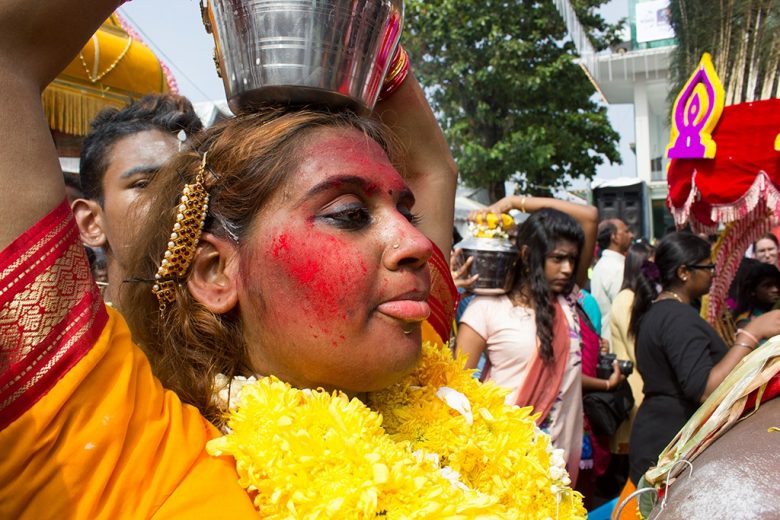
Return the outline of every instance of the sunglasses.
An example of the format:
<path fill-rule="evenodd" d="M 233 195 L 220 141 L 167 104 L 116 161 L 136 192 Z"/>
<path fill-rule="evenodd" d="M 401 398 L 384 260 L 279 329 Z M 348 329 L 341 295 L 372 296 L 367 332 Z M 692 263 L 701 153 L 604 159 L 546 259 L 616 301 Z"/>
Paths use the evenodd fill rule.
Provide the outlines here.
<path fill-rule="evenodd" d="M 708 264 L 686 264 L 687 269 L 702 270 L 709 270 L 713 274 L 716 268 L 716 264 L 710 263 Z"/>

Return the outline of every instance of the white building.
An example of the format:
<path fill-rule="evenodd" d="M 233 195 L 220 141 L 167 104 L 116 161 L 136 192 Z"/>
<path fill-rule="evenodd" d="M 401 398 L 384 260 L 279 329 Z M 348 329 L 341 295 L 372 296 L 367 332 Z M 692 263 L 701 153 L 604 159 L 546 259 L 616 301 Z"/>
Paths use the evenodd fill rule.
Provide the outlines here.
<path fill-rule="evenodd" d="M 669 23 L 669 0 L 626 0 L 630 32 L 624 43 L 610 50 L 597 53 L 590 44 L 568 0 L 554 0 L 581 57 L 580 63 L 607 104 L 633 104 L 634 118 L 634 142 L 632 148 L 636 157 L 636 177 L 648 184 L 652 218 L 651 229 L 655 228 L 653 234 L 659 235 L 672 220 L 664 206 L 667 190 L 666 177 L 666 160 L 664 153 L 670 134 L 668 121 L 671 107 L 668 97 L 671 88 L 670 75 L 670 57 L 675 44 L 674 33 Z"/>

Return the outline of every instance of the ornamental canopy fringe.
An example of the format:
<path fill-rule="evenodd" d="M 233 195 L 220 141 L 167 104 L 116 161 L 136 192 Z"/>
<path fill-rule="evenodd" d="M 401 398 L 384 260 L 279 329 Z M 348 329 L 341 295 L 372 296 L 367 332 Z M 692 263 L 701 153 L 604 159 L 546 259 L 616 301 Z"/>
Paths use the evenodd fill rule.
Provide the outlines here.
<path fill-rule="evenodd" d="M 121 20 L 115 12 L 101 27 L 69 65 L 42 93 L 43 106 L 51 129 L 73 135 L 86 135 L 91 121 L 103 109 L 109 107 L 121 108 L 146 94 L 169 92 L 172 82 L 167 69 L 138 37 L 124 28 Z"/>
<path fill-rule="evenodd" d="M 720 225 L 741 220 L 752 214 L 759 200 L 770 202 L 769 210 L 777 216 L 780 212 L 775 195 L 780 185 L 780 99 L 775 98 L 725 106 L 723 86 L 712 64 L 709 54 L 705 53 L 700 63 L 677 98 L 672 110 L 672 129 L 667 154 L 670 159 L 667 174 L 669 188 L 668 205 L 679 227 L 689 222 L 694 230 L 713 231 Z M 758 218 L 766 218 L 762 212 Z"/>

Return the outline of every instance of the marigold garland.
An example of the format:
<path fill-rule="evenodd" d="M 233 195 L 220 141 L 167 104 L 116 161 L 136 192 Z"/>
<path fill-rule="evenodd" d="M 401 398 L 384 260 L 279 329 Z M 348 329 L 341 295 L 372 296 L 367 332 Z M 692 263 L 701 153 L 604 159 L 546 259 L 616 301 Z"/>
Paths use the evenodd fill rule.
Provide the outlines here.
<path fill-rule="evenodd" d="M 477 214 L 476 221 L 471 221 L 467 224 L 472 235 L 477 238 L 499 238 L 508 239 L 508 232 L 514 225 L 514 221 L 511 215 L 504 213 L 498 215 L 492 212 L 487 214 L 483 221 L 483 214 Z"/>
<path fill-rule="evenodd" d="M 260 516 L 271 518 L 470 518 L 586 518 L 580 495 L 570 489 L 561 451 L 552 449 L 548 437 L 536 427 L 531 409 L 505 406 L 506 391 L 491 383 L 479 384 L 463 367 L 464 359 L 453 360 L 448 349 L 425 343 L 421 361 L 412 374 L 390 388 L 367 396 L 367 405 L 342 393 L 295 389 L 273 377 L 241 381 L 240 404 L 230 411 L 227 424 L 229 433 L 208 443 L 207 451 L 214 456 L 230 455 L 235 458 L 240 484 L 249 491 Z"/>

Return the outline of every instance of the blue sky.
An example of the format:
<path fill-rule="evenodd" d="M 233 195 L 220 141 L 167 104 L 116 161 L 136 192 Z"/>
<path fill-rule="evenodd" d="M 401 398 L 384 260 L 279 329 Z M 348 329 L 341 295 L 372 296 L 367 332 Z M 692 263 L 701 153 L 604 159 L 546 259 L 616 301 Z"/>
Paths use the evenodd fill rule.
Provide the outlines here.
<path fill-rule="evenodd" d="M 119 11 L 139 32 L 147 45 L 170 67 L 178 83 L 181 93 L 194 101 L 221 99 L 225 96 L 221 81 L 218 77 L 212 60 L 213 42 L 211 35 L 207 34 L 201 22 L 199 5 L 196 0 L 134 0 L 123 5 Z"/>
<path fill-rule="evenodd" d="M 194 102 L 208 100 L 224 99 L 224 91 L 221 80 L 217 77 L 212 58 L 214 44 L 211 35 L 206 33 L 201 21 L 198 0 L 134 0 L 125 4 L 119 11 L 138 31 L 152 49 L 171 69 L 179 85 L 180 93 L 188 97 Z M 634 156 L 629 147 L 634 135 L 633 118 L 633 107 L 629 105 L 612 105 L 608 110 L 613 127 L 621 134 L 620 152 L 623 158 L 623 165 L 601 167 L 597 176 L 605 179 L 623 176 L 635 177 L 635 165 Z M 607 21 L 614 21 L 628 14 L 627 0 L 612 0 L 601 10 Z"/>

